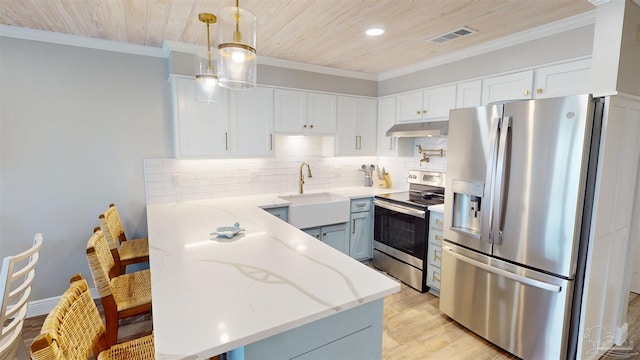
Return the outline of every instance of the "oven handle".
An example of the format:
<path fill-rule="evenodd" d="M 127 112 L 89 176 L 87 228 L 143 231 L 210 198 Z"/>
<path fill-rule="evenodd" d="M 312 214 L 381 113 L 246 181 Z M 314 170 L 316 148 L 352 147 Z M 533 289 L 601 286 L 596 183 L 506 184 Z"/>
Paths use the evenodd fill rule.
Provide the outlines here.
<path fill-rule="evenodd" d="M 391 203 L 375 199 L 374 200 L 374 205 L 383 208 L 393 211 L 416 217 L 424 219 L 426 215 L 426 211 L 410 208 L 400 206 L 392 204 Z"/>

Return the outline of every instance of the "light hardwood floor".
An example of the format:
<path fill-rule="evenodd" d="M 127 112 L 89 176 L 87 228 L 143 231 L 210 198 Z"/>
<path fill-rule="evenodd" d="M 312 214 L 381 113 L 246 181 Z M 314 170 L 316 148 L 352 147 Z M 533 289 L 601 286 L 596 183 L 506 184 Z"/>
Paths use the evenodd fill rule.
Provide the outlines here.
<path fill-rule="evenodd" d="M 385 360 L 459 359 L 516 359 L 518 358 L 491 344 L 454 322 L 438 310 L 439 298 L 429 293 L 420 293 L 403 284 L 400 292 L 386 297 L 384 302 L 383 345 L 382 353 Z M 628 313 L 630 350 L 626 348 L 615 349 L 601 358 L 606 360 L 638 358 L 640 347 L 640 296 L 631 293 Z M 126 322 L 121 326 L 119 342 L 151 333 L 151 316 L 142 316 Z M 37 335 L 46 316 L 44 315 L 26 319 L 23 336 L 27 351 L 33 339 Z M 98 309 L 102 309 L 98 300 Z"/>

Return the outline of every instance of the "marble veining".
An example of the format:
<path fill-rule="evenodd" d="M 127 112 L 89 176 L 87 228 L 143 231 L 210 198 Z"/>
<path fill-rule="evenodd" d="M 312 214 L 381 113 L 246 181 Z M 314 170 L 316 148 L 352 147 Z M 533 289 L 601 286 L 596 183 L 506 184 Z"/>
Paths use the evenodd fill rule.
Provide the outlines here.
<path fill-rule="evenodd" d="M 199 358 L 209 357 L 262 339 L 399 291 L 399 284 L 260 209 L 260 205 L 288 205 L 274 195 L 255 196 L 147 205 L 154 314 L 154 333 L 157 352 L 168 359 L 195 356 Z M 212 238 L 208 235 L 218 227 L 231 225 L 238 221 L 245 231 L 230 239 Z M 359 188 L 356 197 L 366 196 Z"/>

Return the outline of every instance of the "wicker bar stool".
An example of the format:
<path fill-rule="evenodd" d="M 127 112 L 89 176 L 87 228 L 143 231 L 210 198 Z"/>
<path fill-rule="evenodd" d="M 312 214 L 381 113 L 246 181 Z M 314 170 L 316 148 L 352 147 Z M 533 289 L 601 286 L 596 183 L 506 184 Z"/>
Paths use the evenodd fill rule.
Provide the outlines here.
<path fill-rule="evenodd" d="M 149 251 L 148 238 L 142 238 L 127 240 L 120 217 L 115 204 L 110 204 L 108 209 L 99 216 L 100 227 L 104 233 L 104 235 L 107 240 L 113 256 L 116 263 L 117 271 L 121 274 L 125 273 L 126 266 L 132 264 L 145 262 L 149 262 Z"/>
<path fill-rule="evenodd" d="M 58 303 L 44 321 L 40 334 L 35 337 L 31 345 L 32 359 L 39 360 L 72 360 L 89 359 L 92 352 L 95 359 L 101 360 L 114 359 L 134 359 L 138 360 L 155 359 L 153 335 L 149 335 L 109 347 L 105 334 L 105 329 L 98 311 L 89 291 L 87 282 L 82 275 L 78 274 L 71 278 L 71 285 L 61 297 Z"/>
<path fill-rule="evenodd" d="M 151 282 L 149 269 L 134 272 L 121 275 L 117 274 L 114 260 L 102 230 L 98 229 L 88 241 L 86 253 L 93 279 L 103 305 L 106 325 L 106 337 L 109 345 L 114 345 L 117 341 L 117 337 L 120 319 L 151 312 Z"/>
<path fill-rule="evenodd" d="M 25 357 L 25 351 L 22 336 L 23 325 L 27 312 L 27 307 L 31 291 L 31 286 L 35 276 L 35 267 L 38 261 L 40 248 L 43 242 L 42 234 L 37 233 L 34 238 L 33 245 L 27 250 L 17 255 L 5 257 L 2 261 L 0 269 L 0 360 L 11 359 Z"/>

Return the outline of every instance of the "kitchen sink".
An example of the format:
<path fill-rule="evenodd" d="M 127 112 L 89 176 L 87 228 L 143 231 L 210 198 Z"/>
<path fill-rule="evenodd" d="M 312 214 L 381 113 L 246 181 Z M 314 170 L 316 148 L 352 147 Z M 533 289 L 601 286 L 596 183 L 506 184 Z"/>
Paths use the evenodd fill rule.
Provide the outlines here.
<path fill-rule="evenodd" d="M 325 192 L 321 193 L 300 194 L 294 195 L 280 196 L 280 198 L 289 202 L 289 213 L 288 215 L 289 223 L 300 229 L 304 229 L 331 224 L 344 223 L 349 221 L 350 211 L 350 200 L 345 197 L 331 193 Z"/>

